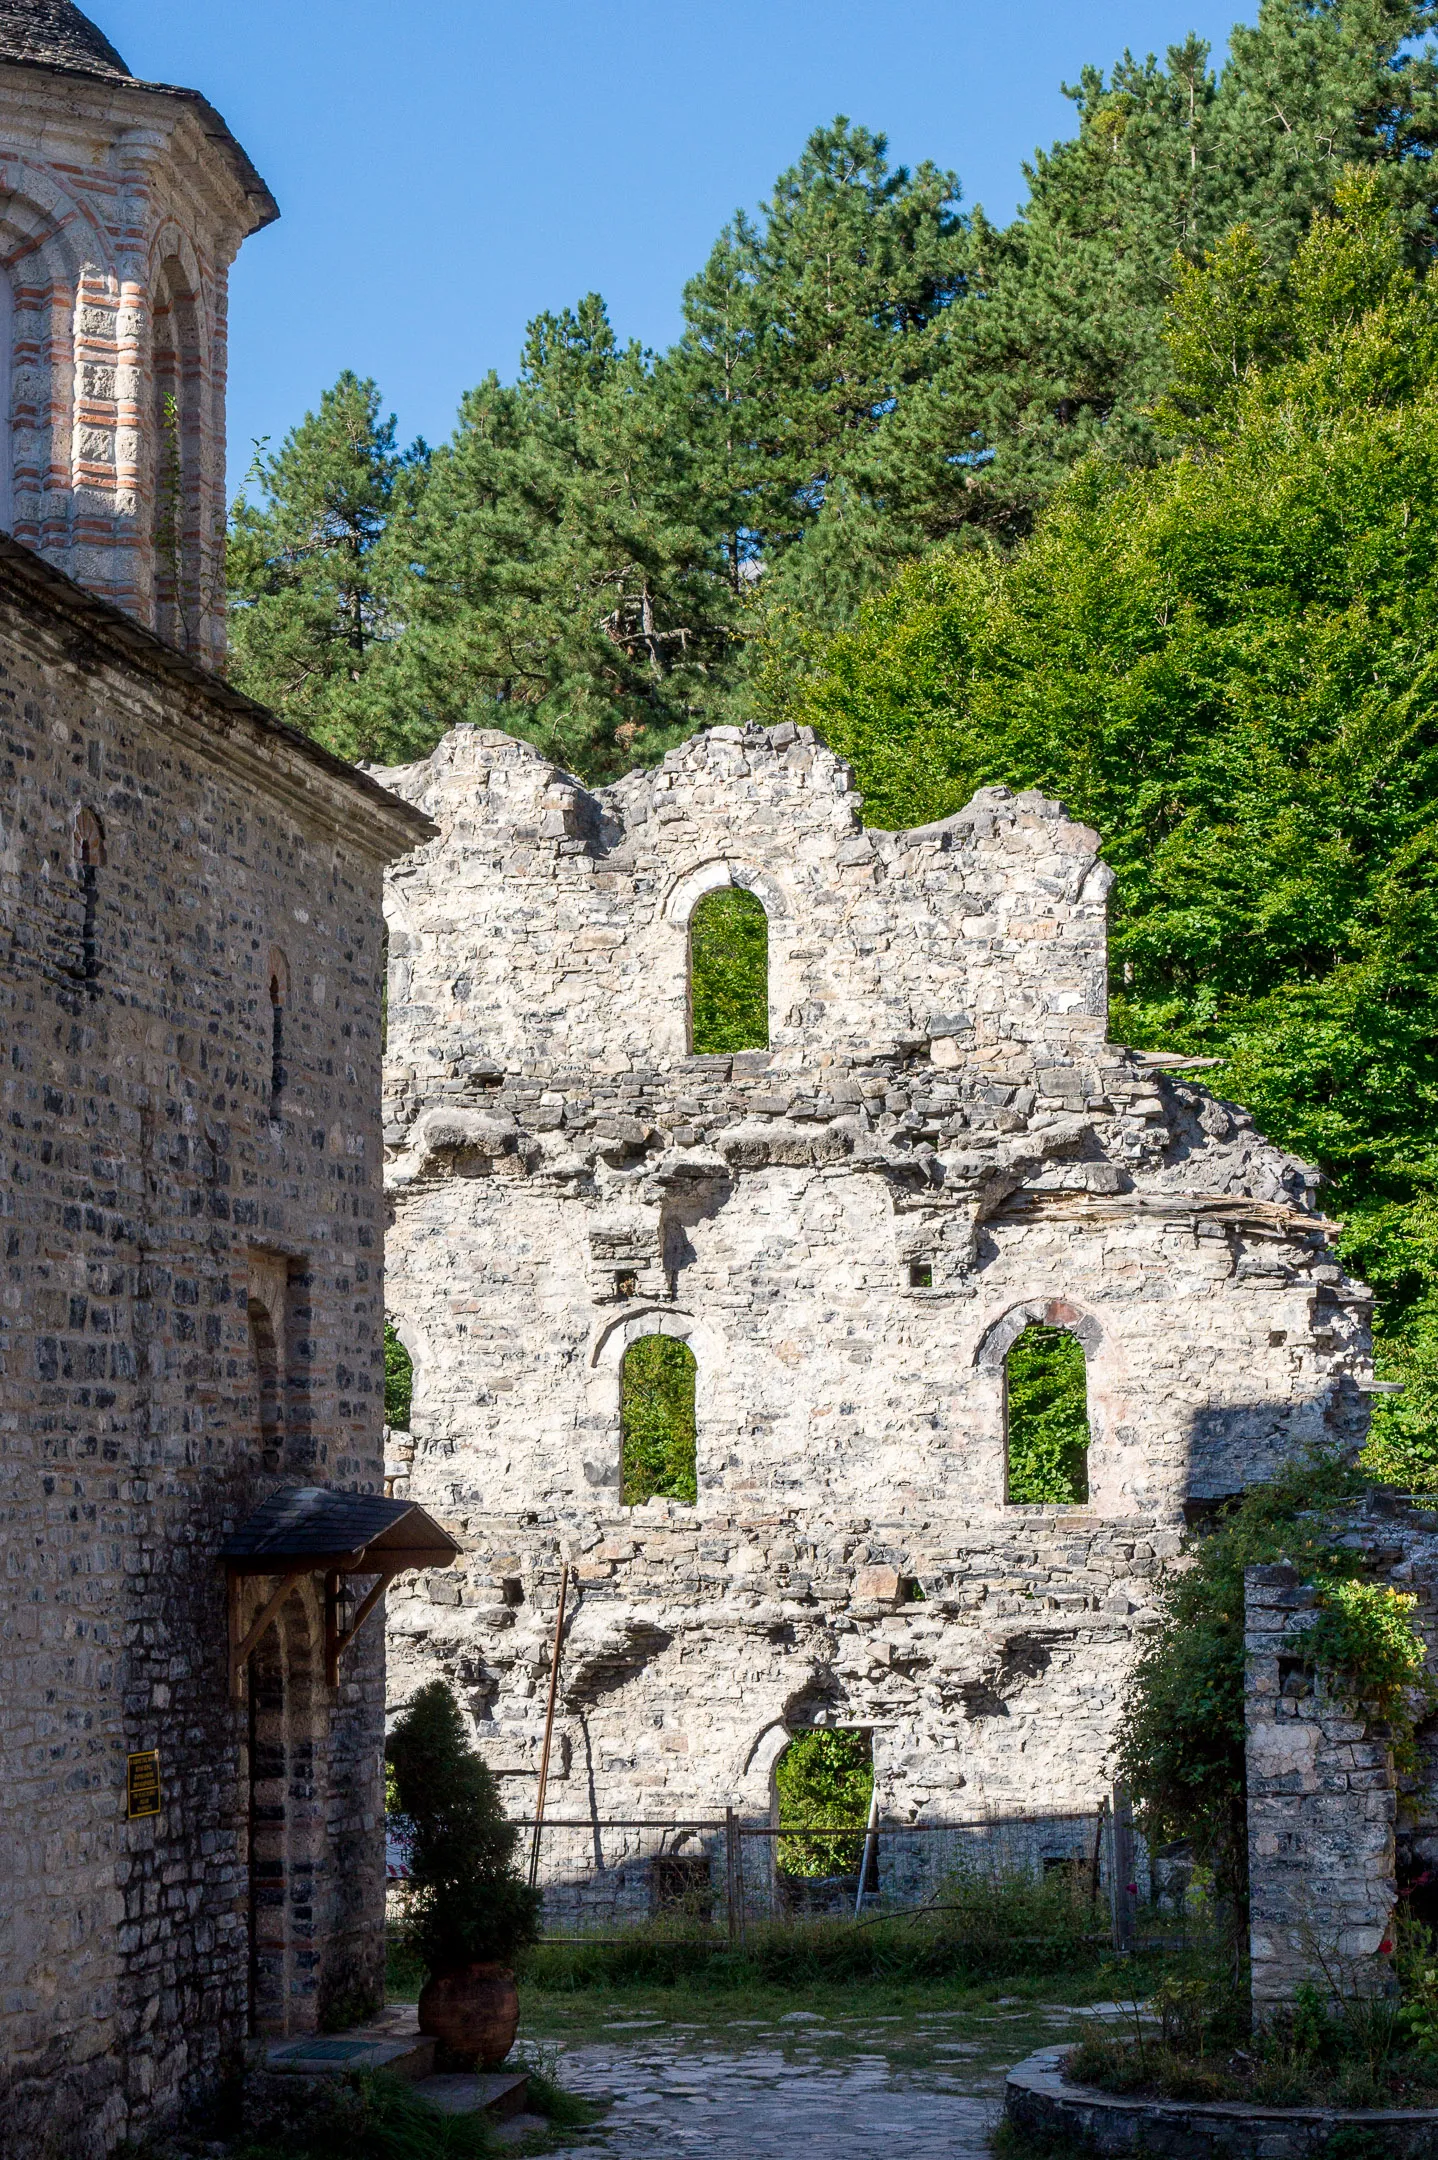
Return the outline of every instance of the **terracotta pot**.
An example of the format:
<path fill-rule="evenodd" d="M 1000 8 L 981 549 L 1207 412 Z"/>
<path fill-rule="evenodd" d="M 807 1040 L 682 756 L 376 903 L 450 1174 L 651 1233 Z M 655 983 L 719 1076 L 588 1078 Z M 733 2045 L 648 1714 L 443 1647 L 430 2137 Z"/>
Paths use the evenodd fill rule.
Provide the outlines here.
<path fill-rule="evenodd" d="M 513 1972 L 497 1963 L 477 1963 L 430 1978 L 419 1997 L 418 2019 L 421 2032 L 437 2038 L 446 2057 L 459 2067 L 492 2067 L 502 2063 L 513 2046 L 519 2023 L 519 2001 Z"/>

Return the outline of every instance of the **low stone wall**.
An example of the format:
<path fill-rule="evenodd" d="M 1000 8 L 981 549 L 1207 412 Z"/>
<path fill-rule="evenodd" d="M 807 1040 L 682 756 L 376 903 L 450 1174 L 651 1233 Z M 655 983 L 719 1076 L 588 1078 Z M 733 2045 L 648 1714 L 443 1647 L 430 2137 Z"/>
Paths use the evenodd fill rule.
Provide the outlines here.
<path fill-rule="evenodd" d="M 1066 2046 L 1040 2050 L 1010 2072 L 1006 2081 L 1005 2113 L 1008 2120 L 1031 2135 L 1077 2138 L 1103 2154 L 1137 2153 L 1173 2156 L 1173 2160 L 1207 2160 L 1207 2155 L 1253 2156 L 1253 2160 L 1311 2160 L 1330 2151 L 1353 2153 L 1371 2150 L 1402 2160 L 1428 2160 L 1438 2153 L 1438 2110 L 1364 2110 L 1259 2108 L 1237 2103 L 1197 2103 L 1116 2095 L 1069 2082 L 1061 2072 Z"/>

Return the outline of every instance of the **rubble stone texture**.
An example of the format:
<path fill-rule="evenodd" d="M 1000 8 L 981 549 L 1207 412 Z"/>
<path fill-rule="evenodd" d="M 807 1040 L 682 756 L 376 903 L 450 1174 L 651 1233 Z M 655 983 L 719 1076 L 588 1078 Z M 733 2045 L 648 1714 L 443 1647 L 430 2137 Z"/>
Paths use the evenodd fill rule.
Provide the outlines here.
<path fill-rule="evenodd" d="M 990 786 L 944 823 L 900 834 L 865 829 L 850 772 L 805 729 L 714 728 L 614 786 L 592 793 L 525 744 L 483 729 L 455 730 L 424 762 L 380 776 L 434 819 L 441 835 L 391 872 L 386 1139 L 391 1207 L 387 1301 L 416 1366 L 412 1433 L 393 1436 L 389 1476 L 465 1539 L 465 1568 L 390 1600 L 392 1695 L 440 1672 L 456 1680 L 514 1814 L 532 1811 L 560 1564 L 573 1563 L 579 1591 L 563 1657 L 549 1808 L 557 1814 L 769 1813 L 773 1766 L 793 1730 L 823 1722 L 870 1727 L 885 1819 L 1095 1807 L 1134 1638 L 1190 1514 L 1317 1440 L 1356 1449 L 1366 1429 L 1369 1295 L 1335 1264 L 1313 1172 L 1263 1141 L 1244 1112 L 1106 1039 L 1105 869 L 1093 833 L 1040 795 Z M 1091 1500 L 1083 1507 L 1012 1506 L 1005 1500 L 1005 1353 L 1031 1318 L 1072 1329 L 1088 1358 Z M 732 882 L 757 894 L 769 915 L 771 1049 L 722 1057 L 688 1054 L 686 925 L 701 895 Z M 627 1344 L 655 1330 L 687 1340 L 697 1359 L 698 1502 L 620 1506 L 620 1363 Z"/>

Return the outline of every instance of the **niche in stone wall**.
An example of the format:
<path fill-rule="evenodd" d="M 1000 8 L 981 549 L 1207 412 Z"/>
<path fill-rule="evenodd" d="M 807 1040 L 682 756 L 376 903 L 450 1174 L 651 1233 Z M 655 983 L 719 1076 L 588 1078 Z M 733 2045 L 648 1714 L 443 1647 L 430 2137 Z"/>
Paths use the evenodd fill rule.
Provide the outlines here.
<path fill-rule="evenodd" d="M 718 1055 L 769 1047 L 769 931 L 766 910 L 756 895 L 742 886 L 730 885 L 706 893 L 696 904 L 689 920 L 689 1027 L 691 1052 L 696 1055 Z"/>
<path fill-rule="evenodd" d="M 697 1362 L 687 1343 L 671 1335 L 642 1335 L 626 1348 L 620 1368 L 621 1435 L 621 1505 L 635 1507 L 656 1496 L 692 1505 L 697 1501 L 696 1410 Z"/>
<path fill-rule="evenodd" d="M 1004 1364 L 1005 1388 L 1006 1498 L 1011 1504 L 1072 1504 L 1088 1501 L 1090 1428 L 1088 1412 L 1087 1362 L 1083 1345 L 1069 1329 L 1031 1320 L 1008 1349 Z"/>
<path fill-rule="evenodd" d="M 205 598 L 201 592 L 200 402 L 202 361 L 198 294 L 180 259 L 171 256 L 159 269 L 152 297 L 152 410 L 149 467 L 151 493 L 156 630 L 169 642 L 186 650 L 196 642 L 198 620 Z"/>

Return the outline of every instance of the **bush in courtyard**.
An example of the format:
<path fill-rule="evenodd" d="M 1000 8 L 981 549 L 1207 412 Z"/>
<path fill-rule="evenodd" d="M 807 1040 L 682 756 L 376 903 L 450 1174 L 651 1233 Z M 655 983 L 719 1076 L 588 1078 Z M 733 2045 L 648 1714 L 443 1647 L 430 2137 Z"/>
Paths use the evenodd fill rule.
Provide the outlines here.
<path fill-rule="evenodd" d="M 397 1724 L 386 1748 L 400 1813 L 406 1820 L 410 1841 L 410 1877 L 403 1933 L 430 1975 L 456 1971 L 474 1962 L 508 1963 L 539 1934 L 540 1893 L 521 1879 L 514 1860 L 520 1831 L 506 1819 L 493 1776 L 466 1739 L 460 1709 L 448 1684 L 437 1680 L 420 1689 Z"/>

